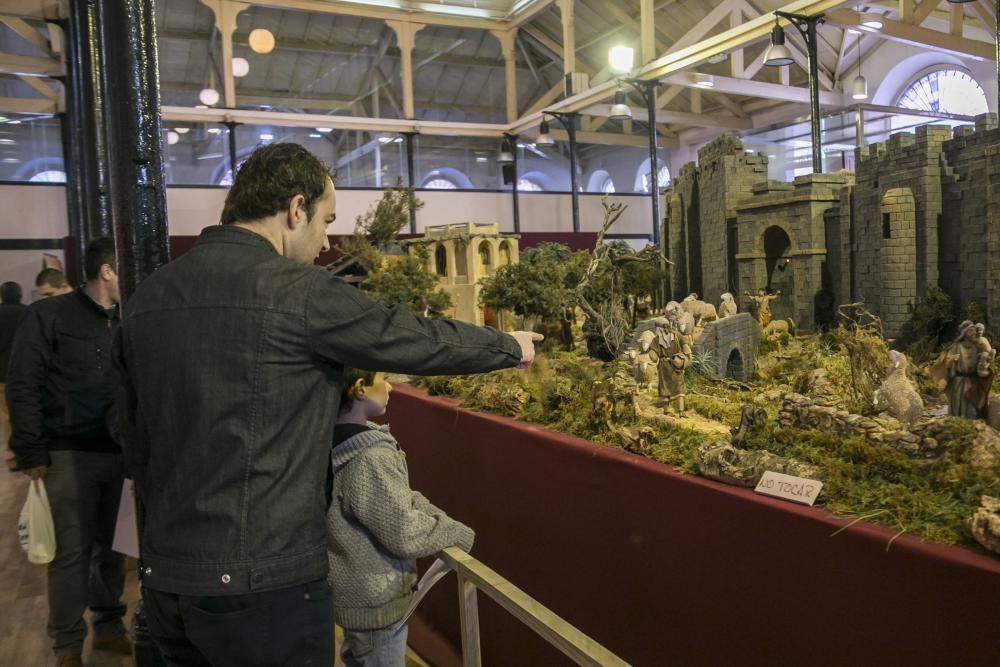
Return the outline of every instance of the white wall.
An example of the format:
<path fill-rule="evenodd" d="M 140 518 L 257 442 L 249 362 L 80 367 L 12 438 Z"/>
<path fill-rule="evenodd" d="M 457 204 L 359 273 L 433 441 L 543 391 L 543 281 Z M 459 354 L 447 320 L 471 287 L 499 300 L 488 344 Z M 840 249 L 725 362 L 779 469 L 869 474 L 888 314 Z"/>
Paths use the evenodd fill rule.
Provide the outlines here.
<path fill-rule="evenodd" d="M 65 192 L 63 186 L 33 185 L 0 185 L 0 239 L 61 239 L 68 235 Z M 23 287 L 25 303 L 31 302 L 35 277 L 42 268 L 43 253 L 57 256 L 61 261 L 65 261 L 63 250 L 55 249 L 39 250 L 0 250 L 0 282 L 16 281 Z"/>

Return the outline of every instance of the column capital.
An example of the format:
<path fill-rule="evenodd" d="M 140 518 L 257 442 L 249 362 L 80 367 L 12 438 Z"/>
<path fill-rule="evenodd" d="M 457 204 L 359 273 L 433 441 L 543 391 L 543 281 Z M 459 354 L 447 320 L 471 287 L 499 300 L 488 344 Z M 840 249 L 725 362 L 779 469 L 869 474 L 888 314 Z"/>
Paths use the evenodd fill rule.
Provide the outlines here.
<path fill-rule="evenodd" d="M 412 51 L 415 44 L 415 35 L 427 25 L 423 23 L 417 23 L 409 21 L 391 20 L 386 20 L 385 24 L 393 30 L 396 34 L 398 47 L 402 50 Z"/>
<path fill-rule="evenodd" d="M 514 56 L 515 41 L 518 29 L 516 26 L 510 29 L 500 30 L 491 30 L 489 31 L 500 43 L 502 54 L 505 60 L 511 60 Z"/>

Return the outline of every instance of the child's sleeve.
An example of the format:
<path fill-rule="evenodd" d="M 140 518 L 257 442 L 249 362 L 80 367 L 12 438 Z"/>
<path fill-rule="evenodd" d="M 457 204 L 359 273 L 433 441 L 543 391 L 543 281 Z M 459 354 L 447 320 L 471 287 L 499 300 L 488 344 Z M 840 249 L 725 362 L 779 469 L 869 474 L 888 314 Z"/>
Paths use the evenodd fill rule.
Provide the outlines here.
<path fill-rule="evenodd" d="M 387 552 L 399 558 L 414 558 L 432 555 L 446 547 L 457 546 L 466 551 L 471 549 L 475 537 L 472 528 L 452 519 L 422 496 L 410 489 L 406 470 L 397 453 L 387 450 L 377 450 L 361 455 L 352 467 L 352 473 L 343 488 L 343 500 L 348 509 Z"/>

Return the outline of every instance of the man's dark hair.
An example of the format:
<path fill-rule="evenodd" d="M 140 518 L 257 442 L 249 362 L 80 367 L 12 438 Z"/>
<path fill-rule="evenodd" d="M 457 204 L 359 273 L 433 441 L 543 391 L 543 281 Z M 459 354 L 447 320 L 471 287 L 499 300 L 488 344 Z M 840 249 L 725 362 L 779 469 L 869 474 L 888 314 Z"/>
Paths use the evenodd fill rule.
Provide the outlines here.
<path fill-rule="evenodd" d="M 48 285 L 55 288 L 65 288 L 70 286 L 64 274 L 56 268 L 45 268 L 37 274 L 35 281 L 35 286 L 40 287 L 44 285 Z"/>
<path fill-rule="evenodd" d="M 221 218 L 221 224 L 252 221 L 272 216 L 287 207 L 290 200 L 297 195 L 303 195 L 305 208 L 310 220 L 313 216 L 316 202 L 324 194 L 327 178 L 332 178 L 329 170 L 316 156 L 300 145 L 292 143 L 278 143 L 257 148 L 239 168 L 225 202 Z"/>
<path fill-rule="evenodd" d="M 115 250 L 114 242 L 110 239 L 105 237 L 101 237 L 93 240 L 87 245 L 84 257 L 85 278 L 89 281 L 97 278 L 100 272 L 101 267 L 106 264 L 115 269 L 116 265 Z"/>
<path fill-rule="evenodd" d="M 354 398 L 349 395 L 349 390 L 360 378 L 365 386 L 371 386 L 374 382 L 376 371 L 368 371 L 345 367 L 343 372 L 344 390 L 342 393 L 339 407 L 338 414 L 343 414 L 349 411 L 352 407 Z"/>
<path fill-rule="evenodd" d="M 0 302 L 7 304 L 16 304 L 21 302 L 23 294 L 21 286 L 17 282 L 10 281 L 0 284 Z"/>

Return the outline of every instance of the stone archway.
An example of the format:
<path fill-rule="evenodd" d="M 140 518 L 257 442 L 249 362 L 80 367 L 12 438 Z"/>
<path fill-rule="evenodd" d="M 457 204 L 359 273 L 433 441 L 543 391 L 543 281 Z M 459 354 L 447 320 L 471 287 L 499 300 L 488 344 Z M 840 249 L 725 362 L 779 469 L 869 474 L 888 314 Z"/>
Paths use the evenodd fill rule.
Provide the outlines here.
<path fill-rule="evenodd" d="M 741 381 L 745 381 L 745 370 L 743 356 L 739 348 L 735 346 L 730 353 L 726 363 L 725 377 L 734 379 Z"/>
<path fill-rule="evenodd" d="M 793 248 L 792 241 L 788 233 L 783 227 L 776 225 L 770 225 L 764 231 L 762 237 L 766 275 L 766 289 L 770 292 L 781 292 L 782 296 L 771 302 L 772 319 L 786 319 L 793 316 L 794 311 L 795 295 L 794 267 L 791 255 Z"/>

